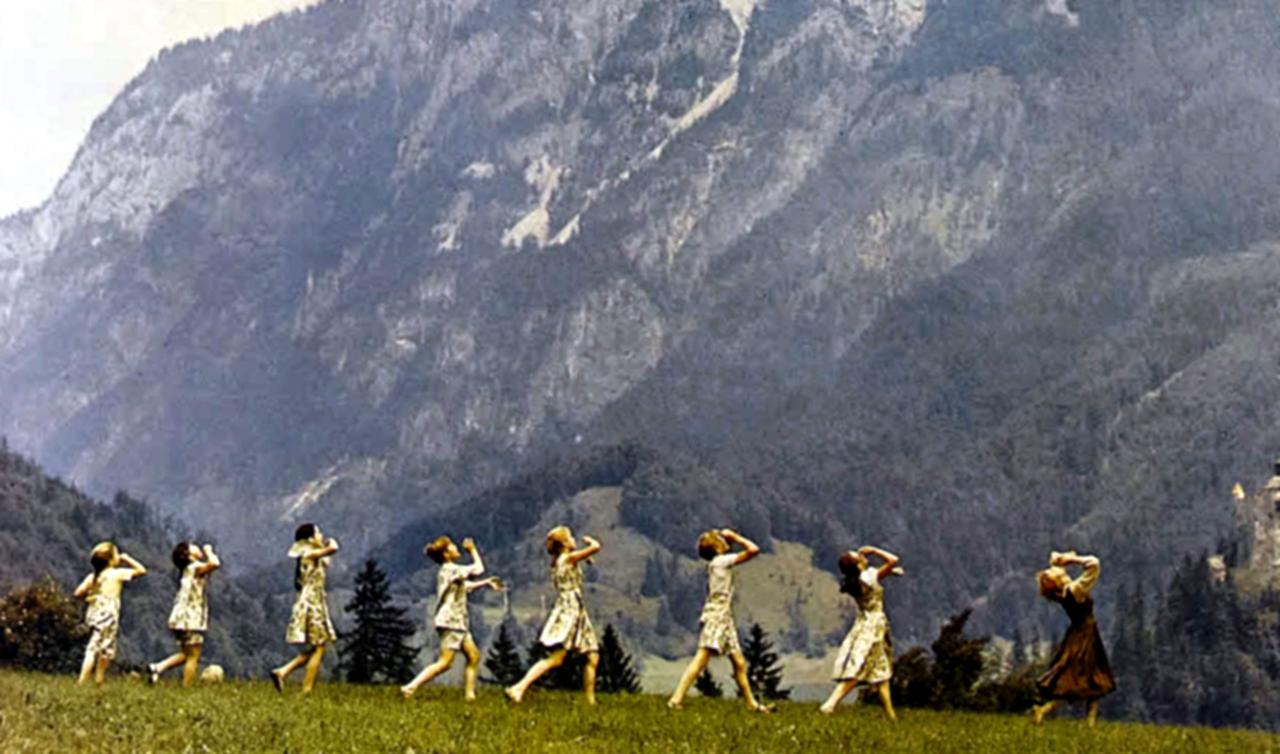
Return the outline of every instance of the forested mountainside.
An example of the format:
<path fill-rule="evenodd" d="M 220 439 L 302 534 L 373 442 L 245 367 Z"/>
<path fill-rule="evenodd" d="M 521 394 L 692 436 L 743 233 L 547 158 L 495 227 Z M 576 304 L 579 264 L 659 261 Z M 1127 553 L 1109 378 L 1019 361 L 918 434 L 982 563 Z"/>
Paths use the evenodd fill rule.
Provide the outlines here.
<path fill-rule="evenodd" d="M 179 581 L 169 555 L 179 540 L 218 541 L 201 533 L 187 530 L 175 521 L 162 521 L 149 504 L 118 491 L 110 503 L 97 503 L 74 486 L 47 474 L 37 465 L 10 450 L 0 439 L 0 586 L 0 595 L 49 576 L 68 594 L 91 570 L 89 552 L 100 541 L 112 541 L 150 569 L 146 576 L 127 585 L 122 603 L 121 658 L 127 668 L 168 657 L 176 647 L 166 624 Z M 288 614 L 288 575 L 281 566 L 279 579 L 231 561 L 209 581 L 210 606 L 217 618 L 210 627 L 207 661 L 221 665 L 231 674 L 256 673 L 262 665 L 283 655 L 283 626 Z"/>
<path fill-rule="evenodd" d="M 320 521 L 358 553 L 378 547 L 403 527 L 541 468 L 626 444 L 689 460 L 735 496 L 722 510 L 782 531 L 798 519 L 828 521 L 851 544 L 870 540 L 904 553 L 915 576 L 898 593 L 902 630 L 924 637 L 946 613 L 976 602 L 975 626 L 1002 627 L 1026 621 L 1027 575 L 1052 547 L 1091 548 L 1108 564 L 1103 589 L 1172 567 L 1170 552 L 1197 552 L 1232 526 L 1227 489 L 1280 447 L 1274 327 L 1280 215 L 1279 20 L 1264 0 L 954 0 L 429 0 L 337 0 L 163 52 L 97 120 L 57 190 L 42 207 L 0 222 L 0 422 L 14 447 L 98 496 L 125 487 L 221 538 L 242 561 L 268 562 L 302 517 Z M 698 505 L 704 486 L 678 492 Z"/>

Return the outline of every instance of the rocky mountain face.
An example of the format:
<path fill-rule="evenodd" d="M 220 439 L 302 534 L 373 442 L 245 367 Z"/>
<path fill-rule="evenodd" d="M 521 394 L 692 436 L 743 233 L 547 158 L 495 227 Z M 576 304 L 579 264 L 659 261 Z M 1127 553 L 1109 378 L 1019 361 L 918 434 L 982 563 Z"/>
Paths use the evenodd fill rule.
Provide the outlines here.
<path fill-rule="evenodd" d="M 977 600 L 977 623 L 1008 630 L 1027 622 L 1027 577 L 1051 547 L 1098 550 L 1116 580 L 1164 571 L 1169 554 L 1208 546 L 1233 524 L 1222 491 L 1280 445 L 1273 374 L 1280 343 L 1272 328 L 1280 279 L 1280 22 L 1263 0 L 427 0 L 337 1 L 164 52 L 98 119 L 57 191 L 40 209 L 0 221 L 0 427 L 12 445 L 96 492 L 124 487 L 221 536 L 244 558 L 273 557 L 300 517 L 319 520 L 359 549 L 377 547 L 406 523 L 501 483 L 521 469 L 623 441 L 690 457 L 743 490 L 743 511 L 763 511 L 774 534 L 793 541 L 807 516 L 855 544 L 869 540 L 901 551 L 911 574 L 894 597 L 904 625 L 924 636 L 945 612 Z"/>

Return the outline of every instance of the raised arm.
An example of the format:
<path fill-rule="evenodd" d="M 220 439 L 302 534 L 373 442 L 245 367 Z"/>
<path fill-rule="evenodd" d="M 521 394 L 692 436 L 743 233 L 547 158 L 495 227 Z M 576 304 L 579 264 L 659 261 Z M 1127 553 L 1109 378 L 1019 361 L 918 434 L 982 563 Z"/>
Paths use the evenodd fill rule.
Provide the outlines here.
<path fill-rule="evenodd" d="M 877 579 L 882 580 L 896 573 L 896 569 L 900 561 L 897 555 L 880 548 L 872 546 L 864 546 L 859 549 L 859 553 L 864 556 L 874 555 L 882 560 L 882 564 L 877 570 Z"/>
<path fill-rule="evenodd" d="M 221 564 L 220 558 L 215 554 L 212 544 L 206 544 L 203 549 L 206 557 L 206 561 L 196 568 L 196 576 L 204 576 L 220 568 Z"/>
<path fill-rule="evenodd" d="M 94 574 L 88 574 L 76 588 L 73 594 L 76 599 L 84 599 L 88 596 L 94 581 Z"/>
<path fill-rule="evenodd" d="M 317 560 L 324 557 L 327 557 L 339 551 L 340 547 L 338 542 L 335 538 L 330 538 L 325 546 L 315 550 L 307 552 L 303 557 L 312 560 Z"/>
<path fill-rule="evenodd" d="M 1079 555 L 1073 551 L 1065 553 L 1057 553 L 1051 564 L 1063 567 L 1077 565 L 1082 567 L 1081 575 L 1071 580 L 1067 588 L 1077 596 L 1087 595 L 1096 584 L 1100 575 L 1100 561 L 1096 556 L 1088 555 Z"/>
<path fill-rule="evenodd" d="M 729 542 L 740 546 L 743 549 L 735 555 L 734 566 L 739 565 L 746 562 L 755 557 L 760 553 L 760 549 L 757 544 L 745 537 L 730 529 L 723 529 L 720 534 Z"/>
<path fill-rule="evenodd" d="M 586 546 L 578 550 L 570 552 L 568 555 L 570 562 L 577 563 L 594 555 L 602 549 L 601 544 L 594 538 L 583 534 L 582 539 Z"/>
<path fill-rule="evenodd" d="M 472 560 L 471 564 L 465 567 L 465 574 L 468 576 L 478 576 L 484 573 L 485 568 L 480 554 L 478 548 L 473 540 L 469 537 L 463 540 L 463 549 L 467 551 Z"/>
<path fill-rule="evenodd" d="M 131 556 L 125 553 L 121 553 L 119 557 L 121 563 L 123 563 L 130 572 L 129 579 L 145 576 L 148 572 L 147 568 Z"/>

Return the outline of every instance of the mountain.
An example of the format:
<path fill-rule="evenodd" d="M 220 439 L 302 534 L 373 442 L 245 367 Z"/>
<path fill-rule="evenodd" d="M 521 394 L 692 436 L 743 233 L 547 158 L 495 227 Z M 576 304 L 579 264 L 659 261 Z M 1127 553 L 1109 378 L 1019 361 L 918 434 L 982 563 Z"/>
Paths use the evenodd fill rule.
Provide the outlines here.
<path fill-rule="evenodd" d="M 910 573 L 891 598 L 902 635 L 927 637 L 946 614 L 974 602 L 979 629 L 1035 630 L 1048 614 L 1029 608 L 1028 576 L 1051 548 L 1091 548 L 1107 563 L 1102 602 L 1117 582 L 1168 573 L 1178 554 L 1210 546 L 1234 525 L 1225 490 L 1280 445 L 1272 373 L 1280 348 L 1270 325 L 1280 284 L 1279 21 L 1263 0 L 685 0 L 335 0 L 162 53 L 97 120 L 55 194 L 38 209 L 0 222 L 0 428 L 17 448 L 94 493 L 126 487 L 220 538 L 243 561 L 268 562 L 298 519 L 317 519 L 357 552 L 382 548 L 411 523 L 476 499 L 531 471 L 630 446 L 702 468 L 699 483 L 675 496 L 696 509 L 716 488 L 737 502 L 714 508 L 729 522 L 814 547 L 817 566 L 830 569 L 832 549 L 871 541 L 901 552 Z"/>
<path fill-rule="evenodd" d="M 50 576 L 69 594 L 90 571 L 89 553 L 99 541 L 111 541 L 146 565 L 149 574 L 127 586 L 121 604 L 120 663 L 135 669 L 173 654 L 175 645 L 166 623 L 179 579 L 169 560 L 172 547 L 183 539 L 209 542 L 209 537 L 180 533 L 156 518 L 149 505 L 119 491 L 109 503 L 98 503 L 59 479 L 47 476 L 42 469 L 0 443 L 0 563 L 0 594 Z M 212 616 L 204 661 L 222 665 L 228 673 L 257 675 L 268 663 L 277 662 L 288 652 L 282 638 L 290 601 L 273 596 L 283 590 L 278 581 L 229 561 L 208 584 Z"/>

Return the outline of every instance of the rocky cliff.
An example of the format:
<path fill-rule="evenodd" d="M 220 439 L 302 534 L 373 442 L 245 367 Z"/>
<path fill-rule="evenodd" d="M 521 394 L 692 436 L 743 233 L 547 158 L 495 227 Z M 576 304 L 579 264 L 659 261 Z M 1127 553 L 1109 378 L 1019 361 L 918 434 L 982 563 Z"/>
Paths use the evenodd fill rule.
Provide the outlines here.
<path fill-rule="evenodd" d="M 1051 546 L 1099 549 L 1122 575 L 1163 566 L 1155 552 L 1206 546 L 1232 523 L 1221 489 L 1280 443 L 1271 373 L 1280 345 L 1270 327 L 1280 280 L 1279 22 L 1262 0 L 1209 3 L 1166 0 L 426 0 L 337 1 L 163 52 L 98 119 L 56 193 L 36 211 L 0 221 L 0 424 L 12 444 L 95 491 L 126 487 L 227 538 L 242 555 L 279 550 L 298 517 L 318 518 L 359 546 L 377 545 L 408 520 L 499 483 L 521 467 L 624 441 L 687 454 L 743 485 L 783 532 L 802 514 L 829 517 L 845 534 L 902 549 L 920 576 L 901 588 L 901 611 L 923 627 L 945 610 L 978 600 L 981 620 L 1018 621 L 1027 575 Z"/>

